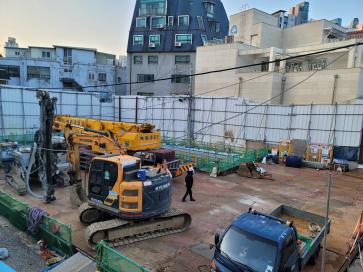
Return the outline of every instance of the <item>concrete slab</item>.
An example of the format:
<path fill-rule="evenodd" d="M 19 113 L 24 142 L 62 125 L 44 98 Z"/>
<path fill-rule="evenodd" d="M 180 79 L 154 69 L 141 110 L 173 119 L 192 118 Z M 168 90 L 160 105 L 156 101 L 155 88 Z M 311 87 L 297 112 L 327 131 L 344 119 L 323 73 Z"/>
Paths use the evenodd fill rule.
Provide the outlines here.
<path fill-rule="evenodd" d="M 222 232 L 236 216 L 252 207 L 263 212 L 269 212 L 282 203 L 323 215 L 325 211 L 328 172 L 311 169 L 300 169 L 288 168 L 278 165 L 272 166 L 268 165 L 263 167 L 273 175 L 274 181 L 242 178 L 234 174 L 225 177 L 213 178 L 206 174 L 196 173 L 193 192 L 197 202 L 180 202 L 185 190 L 184 177 L 180 177 L 174 180 L 174 196 L 173 205 L 190 213 L 193 219 L 191 227 L 186 232 L 117 248 L 120 252 L 141 264 L 155 271 L 204 271 L 209 266 L 210 258 L 203 247 L 213 243 L 215 232 Z M 336 271 L 344 260 L 342 256 L 346 250 L 346 243 L 353 230 L 363 206 L 363 180 L 341 175 L 334 177 L 331 201 L 331 232 L 328 238 L 328 246 L 326 271 Z M 56 191 L 57 201 L 51 204 L 44 204 L 40 201 L 27 196 L 17 198 L 29 203 L 46 209 L 61 221 L 72 225 L 74 244 L 90 253 L 84 240 L 84 227 L 79 223 L 77 210 L 73 208 L 68 200 L 68 188 L 61 188 Z M 314 266 L 310 266 L 303 271 L 320 271 L 320 262 Z M 0 189 L 12 192 L 4 182 L 0 180 Z"/>

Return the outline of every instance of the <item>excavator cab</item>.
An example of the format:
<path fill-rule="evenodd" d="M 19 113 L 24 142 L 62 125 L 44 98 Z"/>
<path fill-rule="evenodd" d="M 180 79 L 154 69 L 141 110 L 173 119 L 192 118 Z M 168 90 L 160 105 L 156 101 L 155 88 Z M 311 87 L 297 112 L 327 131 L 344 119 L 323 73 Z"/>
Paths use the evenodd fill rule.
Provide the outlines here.
<path fill-rule="evenodd" d="M 88 190 L 88 196 L 89 204 L 114 215 L 121 218 L 134 219 L 143 219 L 162 214 L 170 209 L 172 197 L 171 183 L 172 177 L 166 173 L 158 173 L 157 169 L 150 168 L 146 169 L 141 169 L 141 161 L 139 158 L 126 155 L 107 155 L 105 156 L 97 157 L 92 160 L 89 173 Z"/>

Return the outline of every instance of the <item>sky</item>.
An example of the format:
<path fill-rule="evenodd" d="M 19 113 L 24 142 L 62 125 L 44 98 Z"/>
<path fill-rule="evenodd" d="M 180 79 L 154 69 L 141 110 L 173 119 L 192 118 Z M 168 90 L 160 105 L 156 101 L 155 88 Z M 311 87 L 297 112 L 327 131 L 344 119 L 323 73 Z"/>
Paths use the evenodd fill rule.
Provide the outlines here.
<path fill-rule="evenodd" d="M 8 37 L 15 37 L 21 47 L 34 46 L 40 46 L 63 45 L 95 48 L 99 51 L 120 55 L 126 54 L 128 34 L 134 6 L 136 0 L 0 0 L 0 52 L 4 51 L 3 46 Z M 363 0 L 310 0 L 310 10 L 309 17 L 313 19 L 333 19 L 339 17 L 343 19 L 343 25 L 347 25 L 355 17 L 359 17 L 363 23 Z M 256 8 L 270 13 L 280 9 L 288 10 L 292 6 L 302 1 L 280 0 L 222 0 L 226 9 L 228 16 L 248 8 Z"/>

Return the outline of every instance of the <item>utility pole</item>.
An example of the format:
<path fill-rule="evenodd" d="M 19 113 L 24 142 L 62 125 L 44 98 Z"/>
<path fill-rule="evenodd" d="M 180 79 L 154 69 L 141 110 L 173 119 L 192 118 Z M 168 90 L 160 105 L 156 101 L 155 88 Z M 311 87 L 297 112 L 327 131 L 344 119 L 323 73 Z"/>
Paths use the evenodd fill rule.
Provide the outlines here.
<path fill-rule="evenodd" d="M 325 268 L 326 250 L 327 235 L 328 229 L 329 214 L 330 204 L 330 197 L 332 182 L 332 173 L 329 173 L 328 183 L 327 200 L 326 208 L 325 225 L 324 233 L 323 248 L 322 261 L 321 268 L 321 272 L 325 272 Z"/>
<path fill-rule="evenodd" d="M 238 93 L 238 97 L 241 97 L 242 95 L 242 86 L 243 78 L 241 77 L 239 77 L 239 86 L 238 84 L 239 88 Z"/>
<path fill-rule="evenodd" d="M 336 95 L 337 81 L 339 77 L 337 73 L 335 76 L 334 74 L 334 83 L 333 88 L 332 99 L 331 104 L 333 105 L 336 101 Z"/>

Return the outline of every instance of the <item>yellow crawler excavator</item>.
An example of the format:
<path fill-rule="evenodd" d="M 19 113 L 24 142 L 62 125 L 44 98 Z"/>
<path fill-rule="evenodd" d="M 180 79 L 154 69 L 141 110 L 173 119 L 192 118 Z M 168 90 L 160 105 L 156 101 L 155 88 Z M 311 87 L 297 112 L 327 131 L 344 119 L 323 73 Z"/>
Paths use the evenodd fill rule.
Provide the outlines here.
<path fill-rule="evenodd" d="M 155 130 L 155 126 L 149 123 L 139 124 L 93 119 L 88 118 L 74 117 L 67 115 L 58 115 L 54 117 L 54 122 L 53 131 L 63 132 L 68 125 L 72 125 L 72 130 L 75 132 L 95 131 L 108 137 L 124 147 L 127 154 L 141 158 L 142 165 L 155 165 L 162 164 L 165 159 L 168 163 L 168 167 L 174 177 L 182 175 L 185 172 L 194 164 L 190 163 L 186 163 L 182 164 L 181 161 L 176 158 L 175 150 L 165 148 L 161 148 L 161 140 L 160 131 Z M 83 149 L 81 159 L 81 169 L 87 171 L 94 152 L 87 152 L 87 150 Z"/>
<path fill-rule="evenodd" d="M 67 124 L 63 129 L 67 148 L 67 155 L 72 167 L 70 174 L 73 191 L 71 197 L 72 203 L 78 197 L 85 202 L 79 206 L 80 218 L 81 222 L 88 225 L 86 232 L 86 237 L 89 247 L 94 250 L 97 243 L 103 240 L 107 240 L 111 246 L 117 246 L 185 231 L 191 223 L 191 216 L 178 209 L 171 208 L 172 198 L 172 177 L 168 171 L 151 167 L 142 167 L 140 158 L 127 155 L 121 144 L 111 138 L 107 133 Z M 93 157 L 89 170 L 89 174 L 85 186 L 82 185 L 80 162 L 80 146 L 89 146 L 95 153 L 107 155 Z M 88 193 L 82 192 L 84 187 Z"/>

